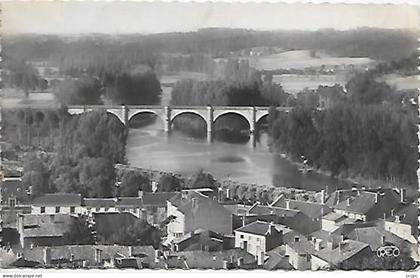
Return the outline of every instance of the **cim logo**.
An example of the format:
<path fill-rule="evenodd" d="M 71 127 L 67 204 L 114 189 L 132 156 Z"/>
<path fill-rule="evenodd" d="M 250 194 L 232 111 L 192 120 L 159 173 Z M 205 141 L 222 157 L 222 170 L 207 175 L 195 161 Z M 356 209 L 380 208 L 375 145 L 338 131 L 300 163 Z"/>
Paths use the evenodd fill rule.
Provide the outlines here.
<path fill-rule="evenodd" d="M 377 250 L 377 256 L 380 257 L 389 257 L 394 256 L 392 257 L 397 257 L 400 255 L 400 251 L 398 247 L 394 246 L 382 246 L 384 247 L 379 247 Z"/>

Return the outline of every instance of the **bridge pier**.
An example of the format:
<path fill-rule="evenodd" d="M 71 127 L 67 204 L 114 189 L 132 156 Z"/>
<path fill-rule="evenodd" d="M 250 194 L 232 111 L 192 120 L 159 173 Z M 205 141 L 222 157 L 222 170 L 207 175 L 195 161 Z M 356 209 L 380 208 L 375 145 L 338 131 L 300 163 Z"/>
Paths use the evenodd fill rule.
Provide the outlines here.
<path fill-rule="evenodd" d="M 213 107 L 209 106 L 207 106 L 208 118 L 206 125 L 207 127 L 207 143 L 210 144 L 213 142 L 213 131 L 214 119 L 213 121 L 214 116 L 214 112 Z"/>
<path fill-rule="evenodd" d="M 169 106 L 165 106 L 164 109 L 164 130 L 166 137 L 170 137 L 169 136 L 171 132 L 171 110 Z"/>

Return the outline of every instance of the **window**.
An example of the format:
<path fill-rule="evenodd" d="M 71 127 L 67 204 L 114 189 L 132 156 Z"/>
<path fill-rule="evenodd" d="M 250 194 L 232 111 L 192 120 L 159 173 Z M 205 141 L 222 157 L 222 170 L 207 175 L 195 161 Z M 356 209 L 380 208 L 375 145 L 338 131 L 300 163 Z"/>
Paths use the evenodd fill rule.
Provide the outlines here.
<path fill-rule="evenodd" d="M 70 213 L 75 213 L 75 207 L 71 206 L 70 209 Z"/>
<path fill-rule="evenodd" d="M 15 207 L 16 203 L 16 199 L 14 198 L 9 198 L 9 206 L 11 207 Z"/>
<path fill-rule="evenodd" d="M 244 235 L 241 234 L 240 237 L 242 240 L 244 237 Z"/>
<path fill-rule="evenodd" d="M 40 209 L 40 213 L 45 213 L 45 207 L 41 207 Z"/>
<path fill-rule="evenodd" d="M 60 212 L 60 207 L 58 205 L 55 209 L 55 212 L 58 213 Z"/>

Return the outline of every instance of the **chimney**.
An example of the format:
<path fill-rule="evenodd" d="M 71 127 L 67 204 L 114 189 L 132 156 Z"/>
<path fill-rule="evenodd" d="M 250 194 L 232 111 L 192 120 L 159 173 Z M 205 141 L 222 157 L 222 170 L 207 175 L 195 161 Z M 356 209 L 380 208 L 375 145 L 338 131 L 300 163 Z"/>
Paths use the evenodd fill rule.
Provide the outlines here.
<path fill-rule="evenodd" d="M 246 215 L 242 216 L 242 226 L 243 228 L 246 224 L 246 220 L 245 216 Z"/>
<path fill-rule="evenodd" d="M 325 204 L 325 190 L 321 190 L 321 204 Z"/>
<path fill-rule="evenodd" d="M 230 190 L 228 187 L 226 190 L 226 198 L 229 199 L 230 199 Z"/>
<path fill-rule="evenodd" d="M 265 256 L 264 252 L 260 252 L 258 256 L 257 257 L 257 264 L 260 266 L 264 264 L 264 260 Z"/>
<path fill-rule="evenodd" d="M 405 202 L 405 189 L 404 188 L 400 188 L 400 202 L 403 203 Z"/>
<path fill-rule="evenodd" d="M 147 221 L 147 210 L 144 208 L 142 208 L 140 214 L 142 220 Z"/>
<path fill-rule="evenodd" d="M 340 202 L 340 194 L 341 196 L 340 192 L 341 193 L 338 189 L 336 193 L 337 195 L 337 199 L 336 204 L 339 204 Z"/>
<path fill-rule="evenodd" d="M 133 255 L 133 251 L 132 253 L 133 249 L 132 251 L 133 247 L 132 246 L 128 246 L 128 257 L 132 257 Z"/>
<path fill-rule="evenodd" d="M 290 209 L 290 200 L 286 200 L 286 209 Z"/>
<path fill-rule="evenodd" d="M 395 210 L 393 209 L 391 209 L 391 216 L 394 216 Z"/>
<path fill-rule="evenodd" d="M 100 264 L 102 261 L 102 250 L 101 250 L 97 248 L 95 250 L 95 262 L 96 264 Z"/>
<path fill-rule="evenodd" d="M 228 270 L 229 269 L 228 266 L 228 261 L 227 260 L 223 260 L 223 269 Z"/>
<path fill-rule="evenodd" d="M 158 263 L 159 261 L 160 256 L 159 251 L 160 250 L 155 250 L 155 258 L 154 259 L 155 263 Z"/>
<path fill-rule="evenodd" d="M 275 230 L 274 232 L 275 229 L 275 226 L 273 221 L 271 221 L 269 225 L 269 233 L 270 235 L 274 234 Z"/>
<path fill-rule="evenodd" d="M 314 247 L 316 251 L 320 251 L 321 249 L 321 240 L 315 239 L 314 242 Z"/>
<path fill-rule="evenodd" d="M 377 193 L 375 193 L 375 204 L 377 204 L 379 199 L 379 194 Z"/>
<path fill-rule="evenodd" d="M 45 265 L 47 265 L 51 264 L 51 249 L 48 247 L 44 247 L 43 250 L 43 261 Z"/>

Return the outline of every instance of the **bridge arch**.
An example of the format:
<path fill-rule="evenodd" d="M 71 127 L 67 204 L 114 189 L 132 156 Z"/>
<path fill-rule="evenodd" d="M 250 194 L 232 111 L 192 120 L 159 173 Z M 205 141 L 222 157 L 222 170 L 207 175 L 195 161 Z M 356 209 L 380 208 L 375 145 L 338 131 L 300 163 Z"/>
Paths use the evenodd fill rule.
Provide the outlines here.
<path fill-rule="evenodd" d="M 269 115 L 269 111 L 268 110 L 266 111 L 258 111 L 255 119 L 255 123 L 258 124 L 260 121 L 261 120 L 264 118 L 265 118 Z"/>
<path fill-rule="evenodd" d="M 175 118 L 181 115 L 186 114 L 192 114 L 196 115 L 202 119 L 205 123 L 206 124 L 206 128 L 208 131 L 210 125 L 212 124 L 208 118 L 206 114 L 201 113 L 200 111 L 192 110 L 180 110 L 182 111 L 177 111 L 173 113 L 171 113 L 170 118 L 170 123 L 169 123 L 171 126 Z"/>
<path fill-rule="evenodd" d="M 230 114 L 238 115 L 245 119 L 245 120 L 248 124 L 251 131 L 254 127 L 254 123 L 251 115 L 248 115 L 242 111 L 228 110 L 216 114 L 213 120 L 213 123 L 216 123 L 217 119 L 221 118 L 223 116 Z"/>
<path fill-rule="evenodd" d="M 142 110 L 138 110 L 133 113 L 129 113 L 129 114 L 127 118 L 127 123 L 134 117 L 141 114 L 153 114 L 160 118 L 164 123 L 165 119 L 163 116 L 161 111 L 157 111 L 152 109 L 140 109 Z"/>
<path fill-rule="evenodd" d="M 119 113 L 112 110 L 106 110 L 106 113 L 109 115 L 115 116 L 124 126 L 126 124 L 124 119 L 123 115 L 122 115 Z M 89 111 L 93 111 L 95 110 L 91 110 Z"/>

